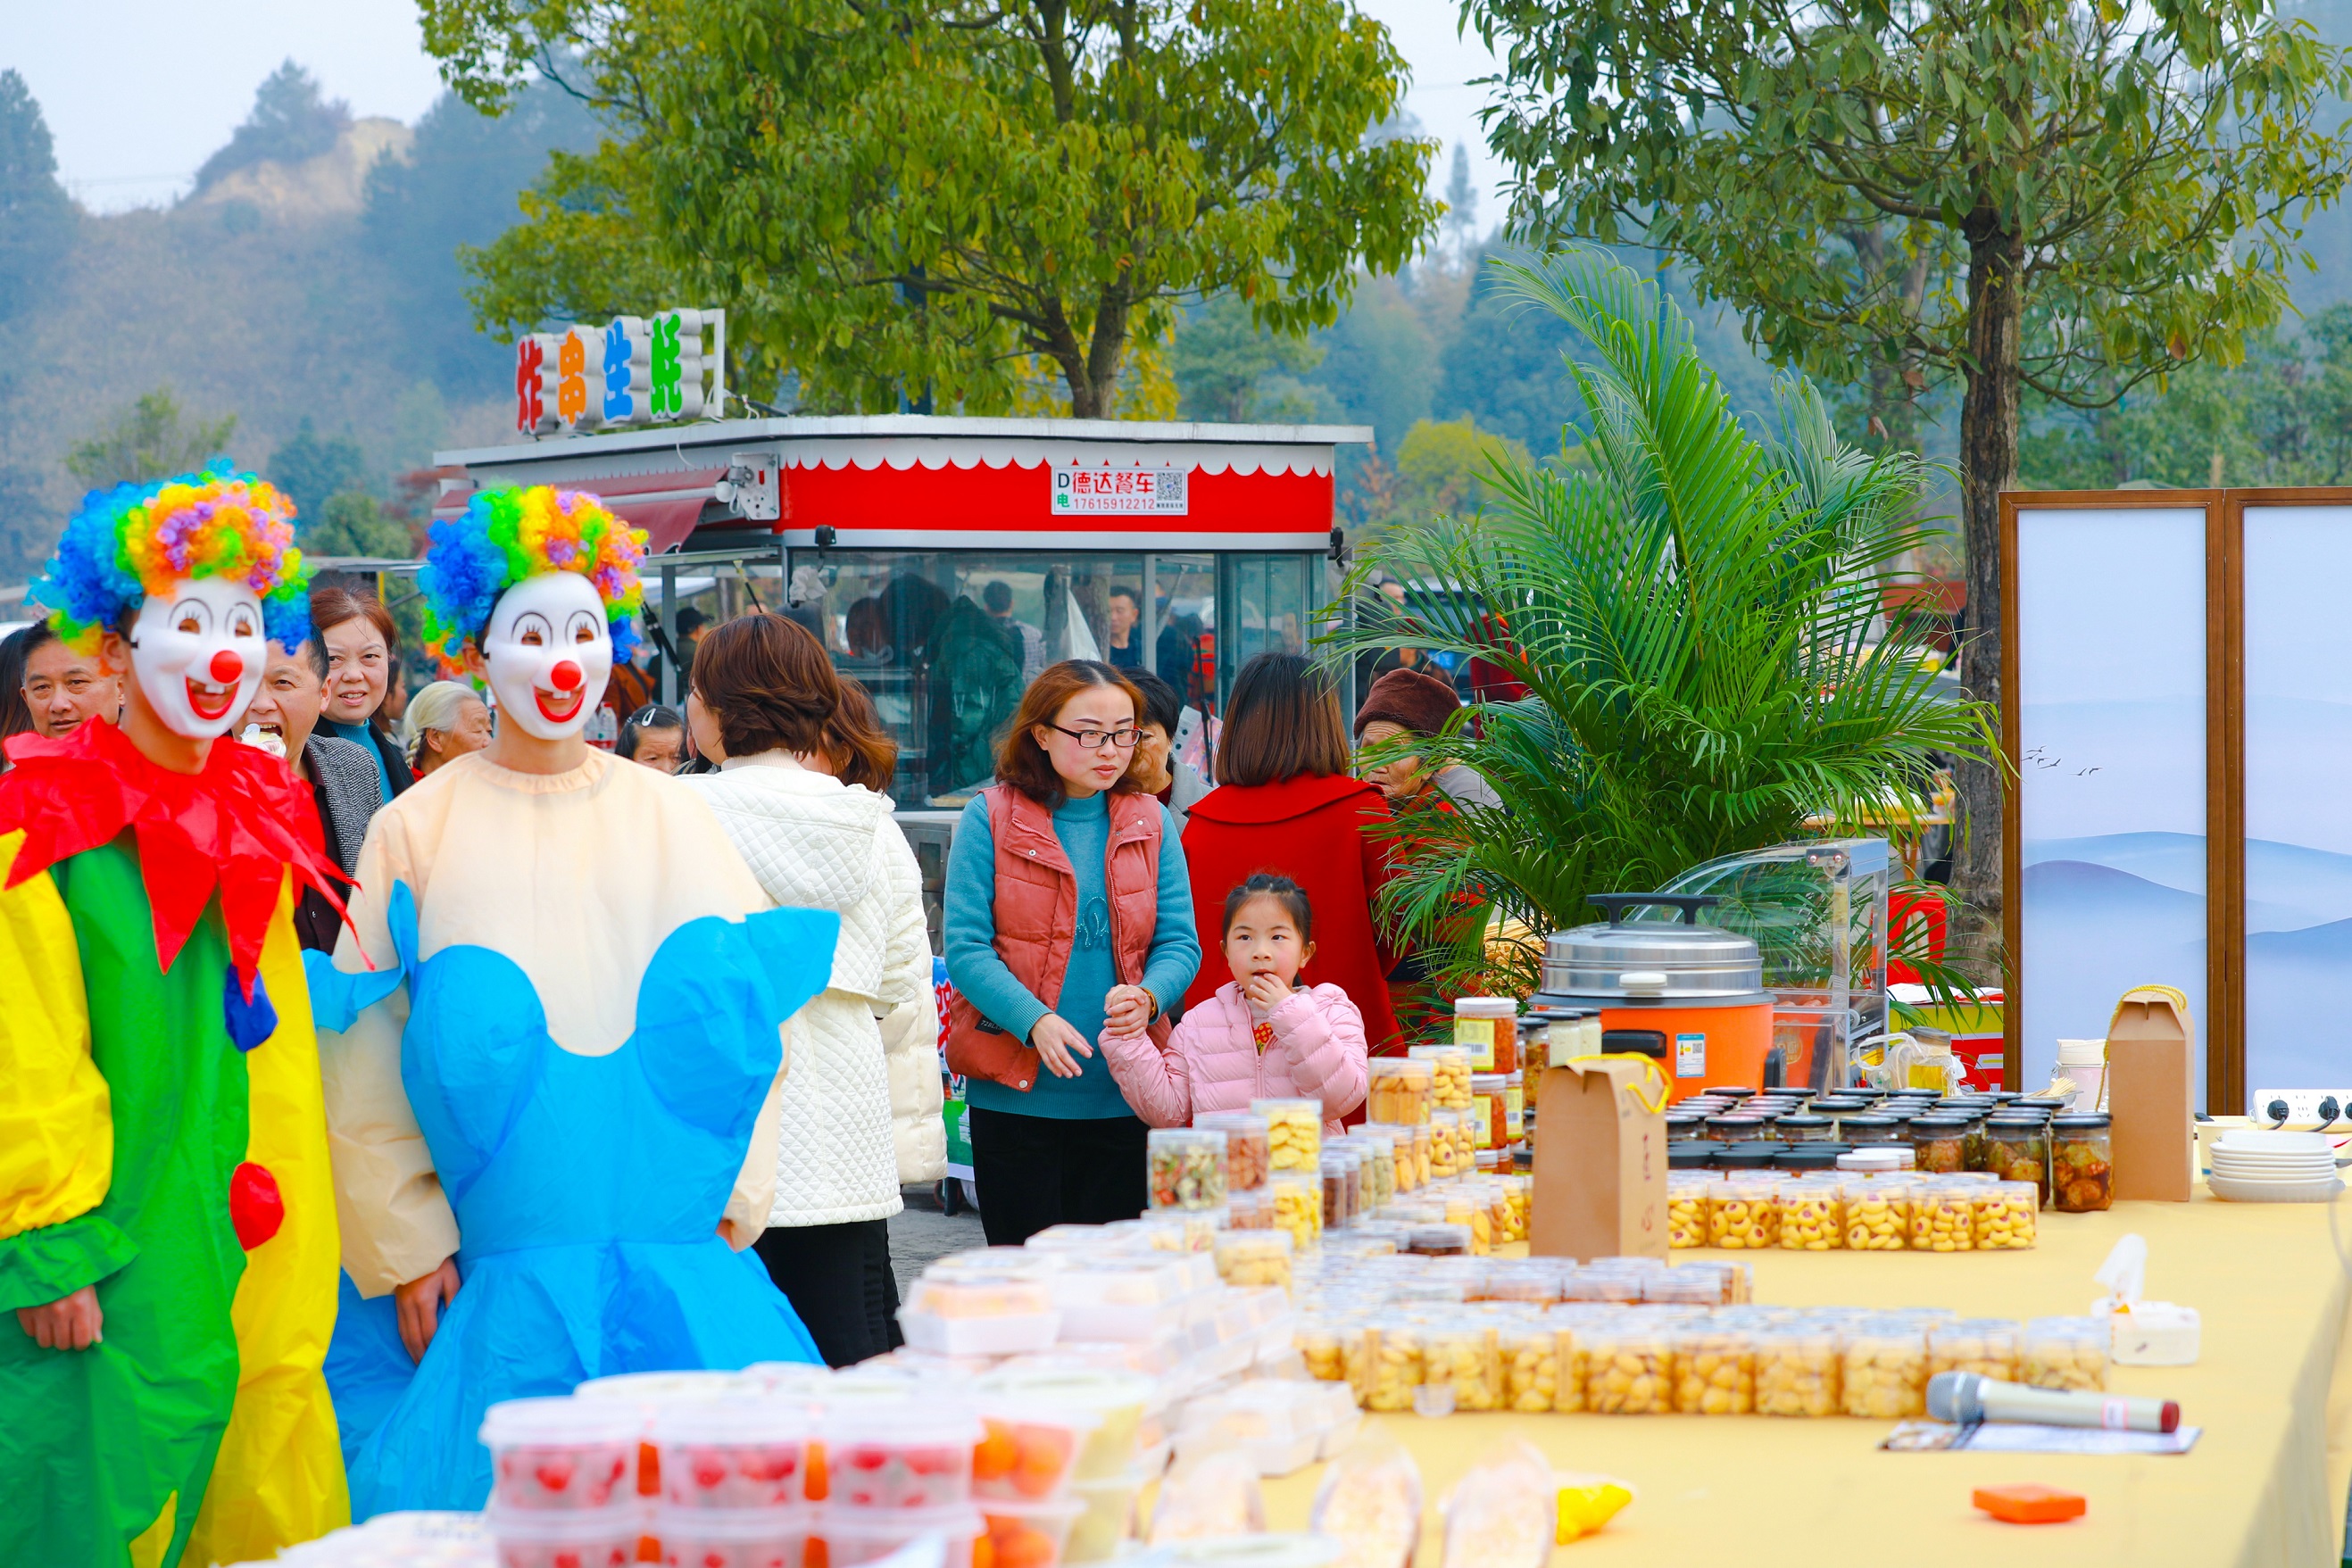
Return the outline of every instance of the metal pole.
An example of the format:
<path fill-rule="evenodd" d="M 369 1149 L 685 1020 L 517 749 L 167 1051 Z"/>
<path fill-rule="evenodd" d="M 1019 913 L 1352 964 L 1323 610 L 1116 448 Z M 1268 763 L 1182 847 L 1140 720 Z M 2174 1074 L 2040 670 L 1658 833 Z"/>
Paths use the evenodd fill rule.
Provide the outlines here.
<path fill-rule="evenodd" d="M 1141 666 L 1157 674 L 1156 651 L 1161 619 L 1158 607 L 1156 586 L 1156 553 L 1146 551 L 1141 558 L 1140 594 L 1141 598 L 1137 632 L 1141 642 L 1137 651 Z"/>
<path fill-rule="evenodd" d="M 677 606 L 677 570 L 676 565 L 665 563 L 661 570 L 662 601 L 660 611 L 661 623 L 670 649 L 676 650 L 678 645 Z M 660 700 L 666 706 L 676 707 L 679 701 L 677 660 L 674 655 L 663 658 Z"/>

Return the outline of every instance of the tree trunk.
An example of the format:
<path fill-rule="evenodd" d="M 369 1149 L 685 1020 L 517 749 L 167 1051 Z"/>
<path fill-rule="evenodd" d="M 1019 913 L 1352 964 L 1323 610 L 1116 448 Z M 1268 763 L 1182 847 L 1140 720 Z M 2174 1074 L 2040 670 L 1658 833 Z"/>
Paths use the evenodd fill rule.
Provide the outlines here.
<path fill-rule="evenodd" d="M 2011 697 L 2002 690 L 2000 493 L 2015 486 L 2019 454 L 2020 352 L 2023 240 L 1999 214 L 1979 209 L 1962 226 L 1970 246 L 1969 350 L 1959 447 L 1967 590 L 1966 634 L 1960 651 L 1960 680 L 1970 695 L 1996 706 Z M 2003 792 L 2001 767 L 1965 761 L 1956 772 L 1963 819 L 1952 879 L 1957 890 L 1976 907 L 1981 921 L 1964 939 L 1968 956 L 1983 960 L 1998 939 L 2004 896 L 2002 843 Z M 1998 977 L 1986 971 L 1979 978 L 1990 982 Z"/>

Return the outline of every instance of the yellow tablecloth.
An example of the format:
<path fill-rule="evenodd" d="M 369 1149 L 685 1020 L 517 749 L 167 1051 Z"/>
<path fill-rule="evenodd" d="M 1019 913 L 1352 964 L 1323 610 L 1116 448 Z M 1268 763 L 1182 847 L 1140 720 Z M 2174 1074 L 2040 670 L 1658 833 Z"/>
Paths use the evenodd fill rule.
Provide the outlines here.
<path fill-rule="evenodd" d="M 2147 1295 L 2194 1307 L 2202 1314 L 2201 1360 L 2190 1368 L 2115 1368 L 2114 1391 L 2175 1398 L 2203 1437 L 2188 1456 L 2107 1458 L 1986 1454 L 1888 1454 L 1875 1448 L 1888 1424 L 1845 1418 L 1454 1415 L 1444 1419 L 1376 1416 L 1419 1460 L 1432 1510 L 1419 1564 L 1435 1564 L 1435 1500 L 1487 1447 L 1507 1437 L 1528 1438 L 1560 1469 L 1604 1471 L 1633 1480 L 1641 1495 L 1605 1531 L 1558 1552 L 1559 1564 L 1885 1564 L 1892 1568 L 2227 1564 L 2253 1568 L 2337 1564 L 2352 1469 L 2352 1357 L 2340 1357 L 2352 1291 L 2352 1199 L 2331 1205 L 2249 1205 L 2214 1201 L 2200 1187 L 2192 1204 L 2121 1203 L 2105 1215 L 2045 1215 L 2036 1249 L 1980 1255 L 1749 1253 L 1759 1302 L 1950 1307 L 1969 1314 L 2020 1318 L 2082 1312 L 2100 1293 L 2091 1276 L 2117 1238 L 2137 1230 L 2151 1249 Z M 2063 1526 L 2000 1525 L 1970 1507 L 1975 1486 L 2034 1480 L 2083 1492 L 2088 1515 Z M 1303 1530 L 1322 1466 L 1266 1485 L 1268 1528 Z"/>

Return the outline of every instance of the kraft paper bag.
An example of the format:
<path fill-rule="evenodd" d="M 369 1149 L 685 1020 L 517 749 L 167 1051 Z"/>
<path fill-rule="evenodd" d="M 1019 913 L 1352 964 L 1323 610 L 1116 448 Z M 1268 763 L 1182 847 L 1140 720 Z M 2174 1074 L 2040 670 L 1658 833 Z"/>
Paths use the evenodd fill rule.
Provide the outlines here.
<path fill-rule="evenodd" d="M 1531 1255 L 1588 1260 L 1609 1256 L 1666 1257 L 1668 1244 L 1666 1222 L 1666 1146 L 1663 1113 L 1664 1092 L 1655 1064 L 1644 1056 L 1614 1055 L 1579 1060 L 1544 1071 L 1538 1089 L 1538 1131 L 1532 1177 L 1529 1249 Z"/>
<path fill-rule="evenodd" d="M 2113 1197 L 2118 1199 L 2189 1202 L 2195 1172 L 2194 1074 L 2190 1052 L 2195 1034 L 2186 997 L 2168 986 L 2143 986 L 2126 992 L 2118 1003 L 2108 1030 L 2104 1092 L 2112 1120 Z"/>

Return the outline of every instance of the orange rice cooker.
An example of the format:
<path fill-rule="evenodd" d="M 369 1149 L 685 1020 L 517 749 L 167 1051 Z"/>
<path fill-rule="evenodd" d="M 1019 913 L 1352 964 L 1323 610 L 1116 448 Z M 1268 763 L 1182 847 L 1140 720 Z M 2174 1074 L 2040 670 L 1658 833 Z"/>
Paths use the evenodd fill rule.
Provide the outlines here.
<path fill-rule="evenodd" d="M 1587 902 L 1603 909 L 1610 918 L 1550 935 L 1542 967 L 1542 991 L 1529 1000 L 1531 1009 L 1551 1005 L 1599 1009 L 1604 1051 L 1636 1051 L 1654 1057 L 1664 1072 L 1675 1102 L 1713 1084 L 1762 1085 L 1773 1038 L 1774 995 L 1763 988 L 1759 949 L 1749 936 L 1697 923 L 1700 912 L 1720 902 L 1715 895 L 1592 894 Z M 1682 920 L 1625 919 L 1625 911 L 1644 905 L 1679 908 Z"/>

